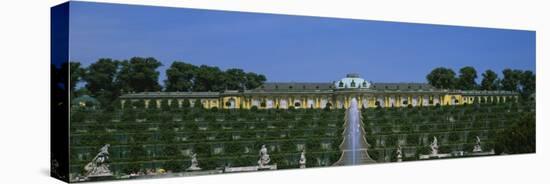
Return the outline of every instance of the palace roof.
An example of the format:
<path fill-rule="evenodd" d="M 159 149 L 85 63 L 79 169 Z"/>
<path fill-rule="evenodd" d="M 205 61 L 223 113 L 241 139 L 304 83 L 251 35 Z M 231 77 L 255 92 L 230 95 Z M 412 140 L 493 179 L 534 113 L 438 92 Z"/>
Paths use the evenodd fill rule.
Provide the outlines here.
<path fill-rule="evenodd" d="M 271 92 L 272 91 L 305 91 L 320 90 L 324 91 L 333 89 L 333 87 L 332 83 L 327 83 L 317 82 L 319 83 L 311 82 L 268 82 L 270 83 L 265 83 L 259 87 L 255 89 L 249 90 L 252 91 L 267 91 Z"/>

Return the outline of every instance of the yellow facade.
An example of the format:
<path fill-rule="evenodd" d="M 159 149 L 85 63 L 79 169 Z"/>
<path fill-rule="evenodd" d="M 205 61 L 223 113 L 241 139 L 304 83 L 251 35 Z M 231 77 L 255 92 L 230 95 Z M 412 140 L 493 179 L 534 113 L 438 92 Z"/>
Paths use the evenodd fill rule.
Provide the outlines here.
<path fill-rule="evenodd" d="M 323 109 L 329 102 L 332 108 L 349 108 L 353 97 L 358 101 L 360 107 L 375 108 L 378 101 L 382 107 L 406 107 L 410 105 L 414 107 L 442 105 L 454 105 L 473 104 L 476 100 L 481 103 L 503 103 L 510 99 L 517 101 L 518 95 L 506 96 L 494 96 L 484 95 L 475 96 L 469 95 L 465 96 L 460 94 L 432 94 L 428 95 L 420 93 L 416 94 L 401 94 L 397 93 L 385 94 L 379 94 L 375 95 L 367 93 L 364 94 L 358 93 L 356 94 L 334 95 L 317 95 L 313 94 L 305 95 L 287 95 L 235 96 L 225 96 L 217 98 L 199 98 L 189 99 L 193 107 L 197 103 L 202 103 L 203 107 L 208 109 L 212 108 L 235 109 L 243 108 L 244 109 L 249 109 L 255 106 L 259 109 L 276 109 L 274 108 L 286 109 L 292 107 L 297 108 L 306 108 Z M 160 108 L 162 103 L 181 106 L 185 98 L 179 99 L 166 99 L 164 103 L 162 99 L 142 99 L 147 109 L 153 107 Z M 135 99 L 129 100 L 124 99 L 120 101 L 123 108 L 126 101 L 136 101 Z M 268 107 L 267 103 L 272 104 Z M 433 103 L 425 103 L 428 101 Z M 322 103 L 327 101 L 327 104 Z"/>
<path fill-rule="evenodd" d="M 422 83 L 386 83 L 372 84 L 366 80 L 360 78 L 358 74 L 349 74 L 344 78 L 333 83 L 274 83 L 264 84 L 256 89 L 240 91 L 206 92 L 146 92 L 121 95 L 121 104 L 123 108 L 126 101 L 143 101 L 147 108 L 160 107 L 164 103 L 181 106 L 184 100 L 188 100 L 191 106 L 201 103 L 204 108 L 241 109 L 250 109 L 255 106 L 259 109 L 267 109 L 278 108 L 282 109 L 295 108 L 307 108 L 322 109 L 329 105 L 334 109 L 349 108 L 353 98 L 358 101 L 360 107 L 370 108 L 383 107 L 406 107 L 411 106 L 416 107 L 442 105 L 459 105 L 477 103 L 503 103 L 510 99 L 518 101 L 518 94 L 514 92 L 500 91 L 464 91 L 437 89 Z"/>

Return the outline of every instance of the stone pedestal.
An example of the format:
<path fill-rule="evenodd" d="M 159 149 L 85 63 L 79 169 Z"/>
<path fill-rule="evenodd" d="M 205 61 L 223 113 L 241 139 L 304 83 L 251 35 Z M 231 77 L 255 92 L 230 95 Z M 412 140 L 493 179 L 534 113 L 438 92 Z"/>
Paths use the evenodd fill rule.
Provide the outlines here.
<path fill-rule="evenodd" d="M 428 155 L 419 155 L 419 159 L 434 159 L 443 158 L 452 157 L 452 154 L 430 154 Z"/>
<path fill-rule="evenodd" d="M 277 165 L 275 164 L 271 165 L 258 166 L 258 170 L 275 170 L 277 169 Z"/>
<path fill-rule="evenodd" d="M 113 175 L 114 174 L 104 174 L 102 175 L 92 175 L 87 177 L 86 181 L 100 181 L 111 180 L 115 179 Z"/>
<path fill-rule="evenodd" d="M 482 156 L 493 155 L 495 154 L 494 150 L 490 150 L 492 151 L 478 152 L 474 152 L 466 154 L 468 156 Z"/>
<path fill-rule="evenodd" d="M 481 146 L 479 145 L 475 145 L 473 151 L 474 152 L 482 152 Z"/>
<path fill-rule="evenodd" d="M 273 165 L 266 165 L 259 167 L 261 166 L 253 166 L 235 167 L 225 167 L 224 170 L 225 173 L 242 172 L 260 171 L 263 170 L 275 170 L 277 169 L 277 165 L 275 164 Z"/>
<path fill-rule="evenodd" d="M 192 168 L 187 168 L 186 171 L 200 171 L 203 169 L 196 167 Z"/>

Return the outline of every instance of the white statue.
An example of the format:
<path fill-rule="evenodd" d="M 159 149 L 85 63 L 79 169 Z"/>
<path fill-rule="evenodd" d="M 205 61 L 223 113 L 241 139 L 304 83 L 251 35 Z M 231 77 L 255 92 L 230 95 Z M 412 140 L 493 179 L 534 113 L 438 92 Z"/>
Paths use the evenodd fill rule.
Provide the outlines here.
<path fill-rule="evenodd" d="M 199 168 L 198 165 L 197 154 L 195 153 L 193 153 L 191 159 L 191 166 L 186 170 L 191 171 L 201 170 L 200 166 Z"/>
<path fill-rule="evenodd" d="M 476 145 L 474 147 L 473 152 L 482 152 L 481 145 L 481 141 L 479 137 L 477 135 L 476 138 Z"/>
<path fill-rule="evenodd" d="M 270 158 L 267 152 L 267 149 L 265 145 L 262 145 L 262 146 L 259 153 L 260 159 L 258 160 L 258 164 L 260 167 L 264 167 L 266 165 L 270 162 Z"/>
<path fill-rule="evenodd" d="M 110 171 L 108 162 L 109 158 L 109 154 L 108 149 L 110 146 L 110 144 L 106 144 L 100 149 L 98 154 L 93 158 L 91 162 L 87 164 L 84 168 L 87 173 L 86 175 L 89 177 L 100 176 L 111 176 L 112 172 Z"/>
<path fill-rule="evenodd" d="M 301 152 L 300 161 L 299 159 L 300 168 L 306 168 L 306 162 L 305 149 Z"/>
<path fill-rule="evenodd" d="M 433 139 L 434 138 L 433 142 L 430 144 L 430 149 L 431 147 L 432 153 L 430 154 L 434 155 L 437 155 L 438 153 L 438 142 L 436 137 L 434 135 Z"/>
<path fill-rule="evenodd" d="M 402 152 L 401 147 L 399 144 L 398 147 L 396 151 L 397 162 L 401 162 L 402 160 Z"/>

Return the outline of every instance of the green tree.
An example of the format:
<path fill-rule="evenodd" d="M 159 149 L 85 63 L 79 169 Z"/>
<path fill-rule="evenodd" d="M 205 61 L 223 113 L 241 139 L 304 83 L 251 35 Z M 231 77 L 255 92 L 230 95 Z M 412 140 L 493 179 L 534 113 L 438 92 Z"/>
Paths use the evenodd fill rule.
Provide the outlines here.
<path fill-rule="evenodd" d="M 252 72 L 250 72 L 246 74 L 246 82 L 245 87 L 246 85 L 246 89 L 253 89 L 257 88 L 262 85 L 266 81 L 266 77 L 265 76 L 261 74 L 257 74 Z"/>
<path fill-rule="evenodd" d="M 78 62 L 70 62 L 70 90 L 73 91 L 74 91 L 76 86 L 83 78 L 85 71 L 82 67 L 81 69 L 81 64 Z"/>
<path fill-rule="evenodd" d="M 196 91 L 220 91 L 224 89 L 225 88 L 224 83 L 225 76 L 223 72 L 217 67 L 213 67 L 205 65 L 201 65 L 201 66 L 197 68 L 195 81 L 193 86 L 193 90 Z"/>
<path fill-rule="evenodd" d="M 520 81 L 522 97 L 525 98 L 529 97 L 531 94 L 535 93 L 536 89 L 536 78 L 535 74 L 531 71 L 524 71 L 521 75 Z"/>
<path fill-rule="evenodd" d="M 242 69 L 238 69 L 232 68 L 234 69 L 230 69 L 226 70 L 226 88 L 230 90 L 243 90 L 244 87 L 246 83 L 247 77 L 246 79 L 247 75 Z"/>
<path fill-rule="evenodd" d="M 503 75 L 503 79 L 501 81 L 502 88 L 503 90 L 512 91 L 518 91 L 519 93 L 520 86 L 520 82 L 523 71 L 519 70 L 506 69 L 502 71 Z"/>
<path fill-rule="evenodd" d="M 428 83 L 433 86 L 440 89 L 454 89 L 455 85 L 456 78 L 455 77 L 455 73 L 452 69 L 440 67 L 431 71 L 427 76 Z"/>
<path fill-rule="evenodd" d="M 473 90 L 477 88 L 477 84 L 475 80 L 476 80 L 477 76 L 477 72 L 474 67 L 468 66 L 460 69 L 459 74 L 460 72 L 459 77 L 457 83 L 457 88 L 463 90 Z"/>
<path fill-rule="evenodd" d="M 194 65 L 183 62 L 176 61 L 171 64 L 170 68 L 166 70 L 166 74 L 167 78 L 165 81 L 166 89 L 164 90 L 169 91 L 191 91 L 192 89 L 195 78 L 195 73 L 197 69 L 198 68 Z"/>
<path fill-rule="evenodd" d="M 483 78 L 481 82 L 481 89 L 484 90 L 497 90 L 499 87 L 499 82 L 497 74 L 493 71 L 491 70 L 487 70 L 482 74 Z"/>
<path fill-rule="evenodd" d="M 216 67 L 206 65 L 202 65 L 198 67 L 191 64 L 175 61 L 166 72 L 167 74 L 167 80 L 165 80 L 166 87 L 166 91 L 212 91 L 233 90 L 253 89 L 258 87 L 263 84 L 266 80 L 265 76 L 251 72 L 247 73 L 241 69 L 233 68 L 223 71 Z"/>
<path fill-rule="evenodd" d="M 120 73 L 118 78 L 118 82 L 123 90 L 128 92 L 130 91 L 134 92 L 155 91 L 160 91 L 161 87 L 158 82 L 159 72 L 155 70 L 162 65 L 161 63 L 154 58 L 150 57 L 146 58 L 138 57 L 132 57 L 129 61 L 125 61 L 121 62 L 121 66 Z"/>
<path fill-rule="evenodd" d="M 118 72 L 119 62 L 115 60 L 105 58 L 101 58 L 96 62 L 87 67 L 83 78 L 86 83 L 85 87 L 93 97 L 94 97 L 100 102 L 102 106 L 110 106 L 114 100 L 116 100 L 120 95 L 120 90 L 119 86 L 115 82 Z"/>

